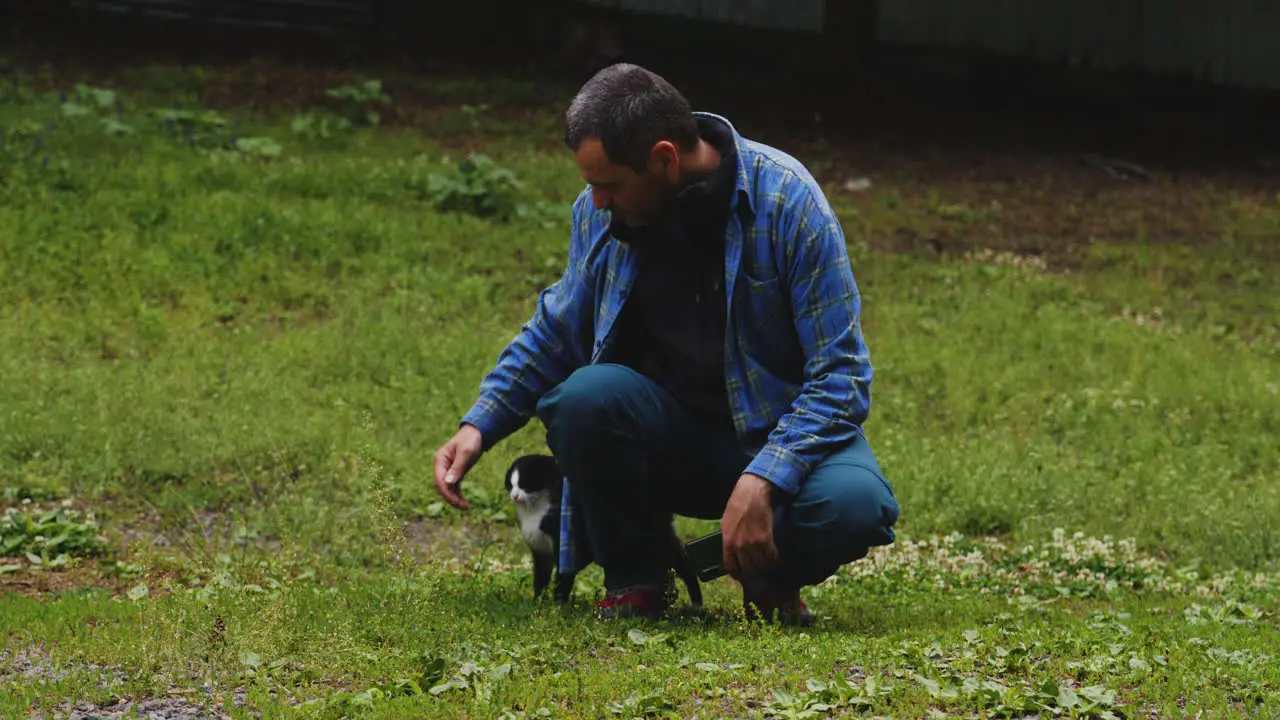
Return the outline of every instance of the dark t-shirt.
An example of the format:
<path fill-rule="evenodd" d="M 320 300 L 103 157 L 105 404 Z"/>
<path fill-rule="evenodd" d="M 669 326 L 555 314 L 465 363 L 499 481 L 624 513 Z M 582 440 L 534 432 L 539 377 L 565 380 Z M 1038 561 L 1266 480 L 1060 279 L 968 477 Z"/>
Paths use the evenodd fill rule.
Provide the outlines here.
<path fill-rule="evenodd" d="M 702 136 L 719 150 L 723 160 L 712 174 L 684 188 L 678 196 L 678 211 L 663 222 L 641 229 L 614 226 L 613 236 L 632 245 L 639 254 L 639 274 L 618 320 L 616 354 L 611 359 L 654 379 L 696 414 L 728 422 L 730 417 L 724 374 L 724 353 L 726 314 L 724 279 L 725 233 L 730 201 L 736 186 L 736 149 L 730 129 L 714 120 L 699 119 Z"/>

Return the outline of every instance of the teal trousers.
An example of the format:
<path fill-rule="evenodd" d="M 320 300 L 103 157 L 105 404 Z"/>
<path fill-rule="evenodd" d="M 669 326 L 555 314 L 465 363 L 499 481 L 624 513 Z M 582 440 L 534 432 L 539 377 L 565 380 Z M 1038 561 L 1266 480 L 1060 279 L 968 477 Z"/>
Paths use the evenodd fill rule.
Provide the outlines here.
<path fill-rule="evenodd" d="M 626 366 L 599 363 L 579 369 L 540 400 L 536 413 L 546 430 L 547 445 L 556 458 L 585 516 L 585 527 L 595 561 L 603 568 L 608 590 L 659 582 L 667 575 L 661 528 L 676 515 L 719 520 L 739 477 L 751 460 L 727 420 L 716 421 L 693 414 L 655 382 Z M 809 473 L 795 495 L 775 494 L 773 530 L 781 563 L 763 580 L 783 592 L 822 582 L 843 565 L 864 557 L 871 547 L 893 543 L 899 508 L 894 493 L 867 441 L 862 436 L 832 452 Z"/>

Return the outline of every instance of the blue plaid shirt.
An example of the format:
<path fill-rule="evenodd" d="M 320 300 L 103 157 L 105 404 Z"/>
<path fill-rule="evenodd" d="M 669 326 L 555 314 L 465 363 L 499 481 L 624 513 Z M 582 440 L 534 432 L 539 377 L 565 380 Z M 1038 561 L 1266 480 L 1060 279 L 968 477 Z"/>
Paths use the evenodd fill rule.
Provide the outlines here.
<path fill-rule="evenodd" d="M 726 281 L 728 312 L 725 342 L 725 380 L 735 429 L 754 458 L 744 471 L 762 477 L 788 493 L 795 493 L 811 470 L 830 451 L 859 435 L 869 411 L 872 368 L 860 324 L 860 296 L 850 265 L 843 232 L 818 183 L 800 162 L 782 151 L 742 137 L 726 119 L 708 112 L 697 116 L 721 122 L 731 128 L 738 151 L 737 179 L 726 230 Z M 541 292 L 533 315 L 499 356 L 496 367 L 483 378 L 478 400 L 461 420 L 479 429 L 487 449 L 523 427 L 534 415 L 539 398 L 580 367 L 597 361 L 608 348 L 609 332 L 635 279 L 638 259 L 626 244 L 611 238 L 609 211 L 594 208 L 588 187 L 575 200 L 567 266 L 561 278 Z M 564 482 L 560 568 L 563 573 L 579 570 L 589 559 L 581 517 Z"/>

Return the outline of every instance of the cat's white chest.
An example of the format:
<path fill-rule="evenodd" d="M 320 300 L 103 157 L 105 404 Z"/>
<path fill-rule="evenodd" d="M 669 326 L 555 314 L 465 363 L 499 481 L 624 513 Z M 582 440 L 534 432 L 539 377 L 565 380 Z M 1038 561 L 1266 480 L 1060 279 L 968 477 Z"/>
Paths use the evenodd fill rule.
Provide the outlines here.
<path fill-rule="evenodd" d="M 551 510 L 551 500 L 544 494 L 533 496 L 526 496 L 525 502 L 516 503 L 516 510 L 522 536 L 529 547 L 536 553 L 546 555 L 554 553 L 553 539 L 541 529 L 540 524 L 543 518 Z"/>

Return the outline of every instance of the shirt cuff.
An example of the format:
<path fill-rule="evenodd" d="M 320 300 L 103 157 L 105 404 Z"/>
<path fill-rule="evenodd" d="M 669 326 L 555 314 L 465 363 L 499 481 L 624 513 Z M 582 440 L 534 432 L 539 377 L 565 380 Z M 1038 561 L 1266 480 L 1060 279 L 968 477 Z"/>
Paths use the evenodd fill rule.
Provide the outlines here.
<path fill-rule="evenodd" d="M 483 449 L 487 451 L 502 440 L 517 431 L 522 423 L 519 418 L 494 398 L 482 396 L 460 420 L 458 425 L 469 424 L 477 428 L 482 437 Z"/>
<path fill-rule="evenodd" d="M 792 495 L 797 494 L 801 482 L 808 473 L 808 469 L 795 453 L 775 445 L 766 445 L 755 457 L 743 472 L 756 475 L 770 482 L 783 492 Z"/>

